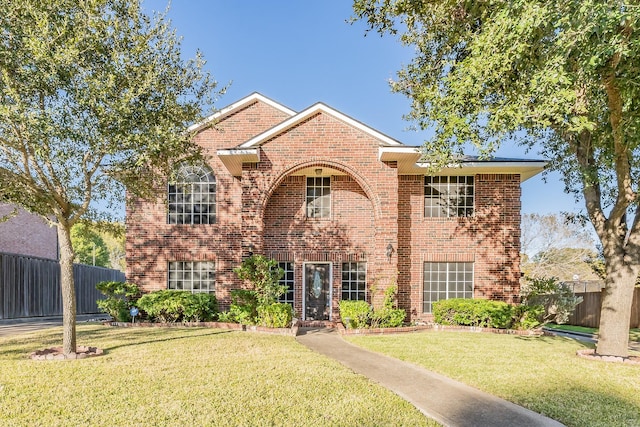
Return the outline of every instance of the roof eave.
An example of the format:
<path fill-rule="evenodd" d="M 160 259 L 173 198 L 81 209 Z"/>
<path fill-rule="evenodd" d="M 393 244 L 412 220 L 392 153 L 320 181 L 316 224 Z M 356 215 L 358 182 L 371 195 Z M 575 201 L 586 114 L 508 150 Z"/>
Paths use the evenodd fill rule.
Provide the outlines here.
<path fill-rule="evenodd" d="M 519 174 L 521 182 L 525 181 L 540 173 L 545 169 L 547 162 L 535 160 L 536 161 L 517 161 L 495 162 L 490 161 L 470 162 L 464 162 L 459 164 L 455 164 L 442 168 L 437 172 L 431 174 L 435 175 L 465 175 L 488 174 Z M 426 172 L 431 164 L 427 163 L 416 163 L 416 167 L 421 169 Z"/>
<path fill-rule="evenodd" d="M 221 149 L 216 152 L 222 162 L 231 174 L 233 176 L 242 176 L 242 167 L 243 163 L 258 163 L 260 159 L 259 149 L 255 148 L 253 149 Z"/>

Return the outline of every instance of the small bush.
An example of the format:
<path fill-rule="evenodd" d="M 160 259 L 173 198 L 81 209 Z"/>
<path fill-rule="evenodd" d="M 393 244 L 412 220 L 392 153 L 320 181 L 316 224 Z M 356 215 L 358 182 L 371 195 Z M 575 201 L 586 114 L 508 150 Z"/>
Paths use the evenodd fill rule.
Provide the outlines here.
<path fill-rule="evenodd" d="M 231 297 L 232 301 L 228 312 L 222 313 L 218 318 L 223 321 L 248 325 L 252 325 L 257 324 L 258 316 L 258 297 L 255 291 L 242 289 L 231 290 Z"/>
<path fill-rule="evenodd" d="M 526 283 L 522 290 L 521 294 L 524 305 L 531 306 L 543 306 L 543 312 L 538 316 L 538 320 L 542 323 L 553 322 L 559 324 L 566 323 L 578 304 L 582 302 L 582 297 L 576 297 L 572 290 L 567 286 L 554 277 L 549 278 L 543 277 L 537 278 L 526 278 Z"/>
<path fill-rule="evenodd" d="M 406 311 L 403 309 L 398 309 L 392 308 L 384 307 L 378 310 L 374 310 L 371 316 L 371 327 L 374 328 L 378 327 L 381 328 L 397 327 L 402 326 L 406 316 Z"/>
<path fill-rule="evenodd" d="M 169 323 L 176 322 L 209 321 L 214 320 L 218 312 L 217 300 L 215 295 L 202 293 L 194 294 L 186 291 L 170 290 L 162 290 L 143 295 L 137 302 L 138 307 L 144 311 L 151 321 L 157 321 Z"/>
<path fill-rule="evenodd" d="M 504 302 L 488 300 L 474 299 L 449 299 L 437 301 L 433 303 L 433 311 L 434 319 L 437 323 L 445 325 L 457 325 L 500 328 L 509 328 L 512 318 L 512 307 L 508 304 Z"/>
<path fill-rule="evenodd" d="M 106 296 L 106 299 L 97 300 L 96 302 L 98 307 L 102 312 L 106 313 L 118 322 L 127 322 L 131 320 L 129 309 L 134 305 L 141 293 L 139 287 L 135 284 L 126 282 L 108 281 L 104 281 L 96 284 L 96 289 Z"/>
<path fill-rule="evenodd" d="M 511 328 L 525 330 L 534 329 L 540 325 L 539 317 L 544 313 L 544 307 L 537 305 L 529 306 L 521 304 L 512 308 L 512 321 Z"/>
<path fill-rule="evenodd" d="M 262 255 L 252 255 L 244 260 L 240 267 L 234 268 L 234 272 L 240 279 L 250 282 L 253 291 L 257 299 L 259 305 L 268 305 L 276 302 L 278 298 L 286 292 L 287 287 L 278 283 L 284 274 L 284 270 L 278 267 L 278 261 L 266 258 Z"/>
<path fill-rule="evenodd" d="M 342 300 L 339 304 L 340 316 L 346 327 L 351 328 L 366 328 L 368 325 L 372 311 L 372 309 L 366 301 L 360 301 Z"/>
<path fill-rule="evenodd" d="M 286 328 L 291 326 L 293 315 L 293 311 L 291 305 L 284 303 L 272 303 L 274 304 L 259 306 L 258 309 L 258 324 L 262 326 L 274 328 Z"/>

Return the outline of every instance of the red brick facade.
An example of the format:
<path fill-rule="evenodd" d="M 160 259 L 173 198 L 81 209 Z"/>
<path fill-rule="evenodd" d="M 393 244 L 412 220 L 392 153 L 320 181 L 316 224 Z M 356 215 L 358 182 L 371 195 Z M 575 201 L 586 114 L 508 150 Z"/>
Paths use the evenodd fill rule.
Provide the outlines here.
<path fill-rule="evenodd" d="M 304 283 L 303 274 L 305 264 L 329 263 L 331 275 L 331 298 L 327 305 L 332 319 L 338 318 L 338 303 L 341 297 L 342 262 L 366 262 L 367 289 L 374 285 L 378 293 L 367 298 L 377 303 L 383 290 L 390 284 L 398 283 L 400 307 L 407 309 L 413 321 L 428 317 L 422 310 L 423 265 L 425 261 L 454 262 L 474 262 L 473 297 L 516 301 L 519 290 L 520 208 L 520 169 L 489 163 L 469 168 L 469 174 L 475 177 L 475 215 L 468 218 L 424 218 L 424 169 L 414 166 L 418 156 L 412 147 L 407 147 L 321 104 L 297 114 L 255 93 L 224 110 L 214 117 L 216 126 L 202 128 L 194 139 L 204 147 L 216 179 L 217 221 L 210 225 L 187 225 L 167 224 L 166 194 L 160 195 L 157 202 L 138 202 L 127 207 L 127 277 L 148 291 L 167 288 L 169 261 L 214 261 L 216 265 L 215 292 L 223 308 L 230 303 L 230 290 L 243 287 L 232 271 L 249 252 L 261 253 L 281 261 L 293 262 L 295 283 L 295 310 L 298 317 L 304 318 L 305 292 L 310 292 L 311 283 Z M 306 210 L 306 178 L 319 176 L 330 177 L 330 216 L 326 218 L 308 218 Z"/>

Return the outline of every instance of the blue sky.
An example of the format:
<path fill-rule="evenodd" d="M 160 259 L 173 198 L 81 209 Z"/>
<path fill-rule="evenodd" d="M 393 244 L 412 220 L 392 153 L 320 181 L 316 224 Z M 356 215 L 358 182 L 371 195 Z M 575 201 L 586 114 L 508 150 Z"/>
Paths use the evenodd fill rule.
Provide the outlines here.
<path fill-rule="evenodd" d="M 408 131 L 410 124 L 401 117 L 409 112 L 410 102 L 403 95 L 391 93 L 388 82 L 402 66 L 410 61 L 413 49 L 401 46 L 393 37 L 371 33 L 365 36 L 365 26 L 361 23 L 350 24 L 346 22 L 352 14 L 351 2 L 346 0 L 301 1 L 297 0 L 172 0 L 168 16 L 182 41 L 182 50 L 185 58 L 192 58 L 197 49 L 203 53 L 209 69 L 221 86 L 231 83 L 227 92 L 216 104 L 216 108 L 222 108 L 254 92 L 258 92 L 294 110 L 299 111 L 320 101 L 408 145 L 419 145 L 429 137 L 429 132 Z M 558 173 L 549 173 L 546 184 L 540 175 L 523 183 L 522 212 L 529 213 L 579 212 L 583 205 L 574 203 L 573 196 L 565 194 Z M 540 159 L 536 152 L 525 153 L 524 148 L 510 145 L 502 147 L 495 155 L 506 157 Z M 166 0 L 145 0 L 145 9 L 148 13 L 154 10 L 165 10 Z"/>

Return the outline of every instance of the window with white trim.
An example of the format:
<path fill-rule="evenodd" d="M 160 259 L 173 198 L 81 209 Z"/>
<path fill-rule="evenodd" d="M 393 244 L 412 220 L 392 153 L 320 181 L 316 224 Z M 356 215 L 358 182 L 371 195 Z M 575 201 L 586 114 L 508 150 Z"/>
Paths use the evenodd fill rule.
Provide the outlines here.
<path fill-rule="evenodd" d="M 171 261 L 168 267 L 168 289 L 181 290 L 189 291 L 193 293 L 215 293 L 215 263 L 211 261 Z"/>
<path fill-rule="evenodd" d="M 424 217 L 466 217 L 473 216 L 474 210 L 474 176 L 425 176 L 424 193 Z"/>
<path fill-rule="evenodd" d="M 306 209 L 308 218 L 330 218 L 331 196 L 330 177 L 307 177 L 306 198 Z"/>
<path fill-rule="evenodd" d="M 212 224 L 216 222 L 216 179 L 211 169 L 204 165 L 188 165 L 186 164 L 181 166 L 174 183 L 169 183 L 168 188 L 168 218 L 167 220 L 169 224 Z"/>
<path fill-rule="evenodd" d="M 346 263 L 342 263 L 342 300 L 366 300 L 366 262 L 348 262 Z"/>
<path fill-rule="evenodd" d="M 291 262 L 279 262 L 278 267 L 284 270 L 284 276 L 280 279 L 279 284 L 287 287 L 287 291 L 282 295 L 278 298 L 278 302 L 283 303 L 289 303 L 293 308 L 294 302 L 294 264 Z"/>
<path fill-rule="evenodd" d="M 473 263 L 469 262 L 424 262 L 423 291 L 423 313 L 432 313 L 432 303 L 439 300 L 457 298 L 473 298 Z"/>

